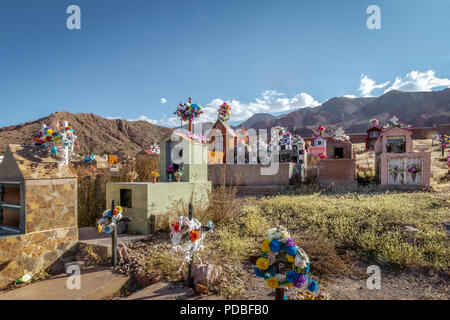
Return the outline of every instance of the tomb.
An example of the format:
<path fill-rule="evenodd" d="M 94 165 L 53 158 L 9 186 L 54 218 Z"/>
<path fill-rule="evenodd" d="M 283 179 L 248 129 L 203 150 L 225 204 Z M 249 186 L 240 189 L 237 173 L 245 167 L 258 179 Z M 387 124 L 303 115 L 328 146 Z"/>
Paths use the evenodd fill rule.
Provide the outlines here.
<path fill-rule="evenodd" d="M 318 183 L 322 185 L 356 186 L 356 158 L 353 152 L 353 146 L 348 137 L 344 133 L 342 129 L 339 129 L 336 133 L 335 137 L 327 139 L 326 149 L 327 158 L 318 161 L 317 175 Z"/>
<path fill-rule="evenodd" d="M 219 117 L 216 122 L 212 127 L 209 139 L 208 152 L 208 164 L 216 164 L 227 163 L 227 154 L 229 158 L 228 162 L 229 161 L 234 161 L 234 148 L 236 135 L 232 128 L 228 124 L 227 122 L 222 120 Z"/>
<path fill-rule="evenodd" d="M 56 263 L 59 259 L 72 254 L 71 250 L 78 241 L 77 216 L 77 181 L 75 175 L 67 165 L 59 166 L 59 161 L 47 154 L 43 148 L 31 146 L 9 145 L 0 168 L 0 286 L 10 283 L 27 273 L 33 275 Z"/>
<path fill-rule="evenodd" d="M 372 126 L 371 128 L 367 130 L 366 143 L 366 150 L 374 150 L 374 147 L 377 140 L 379 136 L 383 131 L 382 129 L 376 126 Z"/>
<path fill-rule="evenodd" d="M 107 208 L 114 199 L 123 207 L 124 215 L 132 219 L 128 224 L 128 231 L 143 234 L 153 233 L 156 217 L 174 210 L 174 206 L 185 205 L 192 201 L 193 205 L 205 205 L 209 202 L 208 195 L 211 190 L 211 183 L 208 179 L 207 145 L 204 137 L 187 132 L 176 130 L 160 142 L 160 182 L 136 182 L 132 183 L 128 182 L 106 183 L 106 202 Z M 182 173 L 180 183 L 176 181 L 174 173 L 180 169 Z M 168 167 L 174 168 L 169 173 Z"/>
<path fill-rule="evenodd" d="M 379 184 L 386 185 L 428 186 L 430 184 L 431 152 L 413 152 L 413 145 L 412 134 L 409 128 L 394 126 L 382 132 L 375 144 L 376 170 L 376 179 Z"/>
<path fill-rule="evenodd" d="M 318 129 L 318 134 L 314 134 L 313 137 L 312 143 L 307 149 L 308 156 L 312 157 L 316 157 L 325 158 L 327 155 L 327 138 L 324 133 L 325 129 L 322 125 Z"/>

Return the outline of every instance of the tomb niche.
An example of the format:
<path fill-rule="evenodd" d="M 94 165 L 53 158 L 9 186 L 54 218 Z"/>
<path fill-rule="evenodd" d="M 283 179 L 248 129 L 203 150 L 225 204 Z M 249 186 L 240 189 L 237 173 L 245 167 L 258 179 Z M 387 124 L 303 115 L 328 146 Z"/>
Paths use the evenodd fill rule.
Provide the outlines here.
<path fill-rule="evenodd" d="M 0 287 L 14 281 L 25 274 L 33 275 L 49 267 L 53 267 L 62 264 L 61 259 L 73 254 L 72 250 L 78 241 L 77 217 L 77 181 L 75 175 L 67 165 L 59 166 L 59 162 L 38 147 L 17 145 L 9 145 L 0 168 L 0 266 Z"/>
<path fill-rule="evenodd" d="M 353 186 L 357 185 L 356 178 L 356 159 L 353 150 L 353 146 L 349 139 L 349 137 L 345 135 L 343 129 L 338 129 L 334 137 L 332 138 L 328 138 L 326 145 L 327 158 L 319 160 L 317 171 L 318 183 L 322 185 L 330 185 Z"/>
<path fill-rule="evenodd" d="M 431 156 L 431 152 L 414 152 L 412 134 L 408 127 L 398 123 L 396 118 L 391 119 L 393 125 L 387 127 L 377 140 L 375 144 L 375 167 L 376 181 L 381 185 L 404 186 L 410 186 L 415 187 L 427 186 L 430 184 Z"/>

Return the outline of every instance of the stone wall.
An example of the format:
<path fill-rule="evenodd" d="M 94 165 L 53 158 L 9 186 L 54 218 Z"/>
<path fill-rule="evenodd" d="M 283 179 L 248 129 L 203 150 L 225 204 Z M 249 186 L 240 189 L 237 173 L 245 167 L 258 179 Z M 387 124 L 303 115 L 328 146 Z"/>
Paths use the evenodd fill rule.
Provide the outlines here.
<path fill-rule="evenodd" d="M 210 180 L 213 186 L 218 185 L 222 185 L 224 182 L 226 185 L 249 186 L 264 186 L 283 185 L 285 186 L 293 184 L 294 172 L 295 163 L 276 163 L 272 164 L 274 169 L 278 164 L 278 170 L 275 170 L 274 174 L 263 175 L 261 169 L 268 169 L 271 165 L 256 164 L 214 164 L 208 166 L 208 180 Z"/>
<path fill-rule="evenodd" d="M 350 186 L 354 186 L 357 184 L 356 179 L 356 159 L 323 159 L 318 162 L 317 177 L 318 183 L 324 185 L 333 185 Z"/>
<path fill-rule="evenodd" d="M 25 180 L 25 234 L 0 237 L 0 286 L 10 283 L 27 273 L 35 274 L 56 263 L 59 258 L 66 254 L 70 254 L 69 250 L 75 246 L 78 240 L 77 223 L 77 187 L 76 180 L 72 178 L 66 179 Z"/>
<path fill-rule="evenodd" d="M 25 234 L 0 238 L 0 286 L 7 285 L 27 273 L 35 274 L 54 264 L 60 258 L 76 245 L 78 239 L 77 226 L 55 230 L 29 233 Z"/>

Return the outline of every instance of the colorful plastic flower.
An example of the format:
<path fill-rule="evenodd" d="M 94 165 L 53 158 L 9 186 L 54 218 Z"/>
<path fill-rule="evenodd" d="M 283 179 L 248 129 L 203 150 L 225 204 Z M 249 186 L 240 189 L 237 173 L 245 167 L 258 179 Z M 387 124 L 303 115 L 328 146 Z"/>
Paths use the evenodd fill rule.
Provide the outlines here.
<path fill-rule="evenodd" d="M 288 281 L 290 283 L 294 283 L 297 279 L 299 276 L 299 274 L 292 270 L 286 273 L 286 281 Z"/>
<path fill-rule="evenodd" d="M 189 234 L 189 238 L 191 242 L 194 242 L 198 240 L 199 238 L 199 231 L 197 230 L 192 230 Z"/>
<path fill-rule="evenodd" d="M 258 277 L 264 277 L 264 272 L 257 267 L 255 267 L 254 270 L 255 275 Z"/>
<path fill-rule="evenodd" d="M 287 246 L 286 249 L 285 248 L 287 254 L 291 256 L 295 256 L 295 255 L 297 252 L 297 250 L 295 246 Z"/>
<path fill-rule="evenodd" d="M 256 266 L 261 270 L 263 270 L 263 271 L 268 269 L 269 267 L 269 261 L 265 258 L 260 257 L 256 262 Z"/>
<path fill-rule="evenodd" d="M 172 222 L 172 229 L 176 232 L 180 232 L 179 223 L 180 222 Z"/>
<path fill-rule="evenodd" d="M 266 283 L 269 288 L 275 289 L 279 287 L 279 282 L 277 278 L 273 277 L 272 277 L 268 279 L 266 279 Z"/>
<path fill-rule="evenodd" d="M 307 288 L 308 290 L 312 292 L 316 292 L 318 287 L 317 282 L 315 280 L 311 280 L 308 285 Z"/>
<path fill-rule="evenodd" d="M 270 243 L 269 247 L 272 252 L 279 252 L 281 250 L 280 243 L 277 239 L 273 239 Z"/>
<path fill-rule="evenodd" d="M 299 288 L 301 288 L 306 281 L 306 276 L 303 274 L 299 274 L 297 278 L 294 283 L 293 282 L 294 287 Z"/>
<path fill-rule="evenodd" d="M 270 241 L 268 240 L 264 240 L 261 247 L 263 252 L 269 252 L 270 250 Z"/>

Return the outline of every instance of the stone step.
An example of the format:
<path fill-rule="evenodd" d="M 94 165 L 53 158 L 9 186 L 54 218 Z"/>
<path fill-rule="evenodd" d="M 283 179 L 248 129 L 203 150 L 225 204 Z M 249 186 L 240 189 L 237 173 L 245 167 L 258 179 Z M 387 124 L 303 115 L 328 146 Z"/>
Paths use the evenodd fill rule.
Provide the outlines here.
<path fill-rule="evenodd" d="M 62 274 L 9 291 L 0 293 L 0 300 L 101 300 L 118 292 L 123 285 L 128 281 L 129 277 L 123 275 L 112 273 L 111 268 L 107 267 L 100 267 L 96 266 L 83 269 L 80 270 L 80 284 L 79 289 L 69 289 L 77 282 L 73 281 L 73 275 Z"/>

